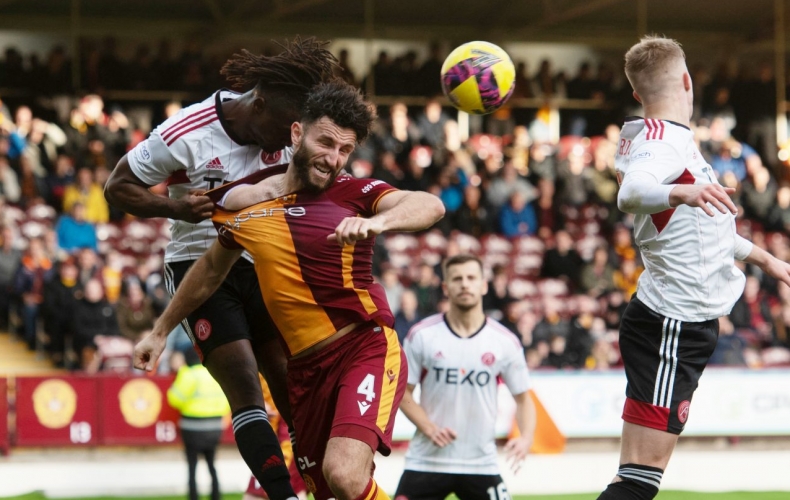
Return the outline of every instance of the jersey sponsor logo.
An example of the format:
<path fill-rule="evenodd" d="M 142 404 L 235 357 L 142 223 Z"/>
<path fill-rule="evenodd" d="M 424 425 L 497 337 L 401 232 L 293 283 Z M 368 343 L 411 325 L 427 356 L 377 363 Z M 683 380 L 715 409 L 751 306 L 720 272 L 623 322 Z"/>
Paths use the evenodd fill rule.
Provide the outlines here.
<path fill-rule="evenodd" d="M 687 421 L 689 413 L 690 407 L 690 401 L 685 400 L 680 403 L 678 410 L 678 418 L 679 422 L 683 424 Z"/>
<path fill-rule="evenodd" d="M 267 208 L 256 210 L 252 210 L 248 212 L 243 212 L 235 215 L 233 221 L 225 221 L 224 225 L 236 230 L 240 229 L 241 224 L 250 220 L 250 219 L 272 217 L 282 215 L 286 216 L 299 217 L 306 215 L 306 207 L 283 207 L 281 208 Z"/>
<path fill-rule="evenodd" d="M 362 188 L 362 193 L 367 193 L 373 189 L 376 185 L 382 184 L 385 182 L 380 180 L 376 180 L 369 183 Z"/>
<path fill-rule="evenodd" d="M 222 164 L 218 157 L 214 157 L 206 166 L 206 169 L 211 170 L 224 170 L 225 168 Z"/>
<path fill-rule="evenodd" d="M 371 404 L 366 402 L 358 401 L 359 410 L 361 415 L 364 415 L 368 410 L 371 406 Z"/>
<path fill-rule="evenodd" d="M 278 151 L 274 153 L 268 153 L 261 151 L 261 160 L 266 164 L 271 165 L 275 164 L 280 161 L 282 155 L 282 151 Z"/>
<path fill-rule="evenodd" d="M 201 319 L 197 321 L 195 327 L 195 331 L 196 335 L 199 340 L 204 341 L 209 338 L 212 332 L 212 325 L 207 319 Z"/>
<path fill-rule="evenodd" d="M 654 155 L 651 151 L 642 151 L 631 156 L 631 163 L 635 163 L 635 162 L 652 160 L 655 156 Z"/>
<path fill-rule="evenodd" d="M 144 141 L 140 144 L 140 155 L 144 161 L 150 161 L 151 157 L 151 154 L 147 146 L 147 141 L 148 140 Z"/>
<path fill-rule="evenodd" d="M 487 352 L 482 355 L 481 360 L 483 364 L 487 366 L 491 366 L 495 363 L 496 359 L 495 355 L 491 352 Z"/>
<path fill-rule="evenodd" d="M 486 371 L 468 370 L 460 368 L 454 368 L 432 367 L 436 382 L 442 382 L 449 385 L 466 385 L 484 387 L 490 383 L 492 379 L 492 374 Z"/>

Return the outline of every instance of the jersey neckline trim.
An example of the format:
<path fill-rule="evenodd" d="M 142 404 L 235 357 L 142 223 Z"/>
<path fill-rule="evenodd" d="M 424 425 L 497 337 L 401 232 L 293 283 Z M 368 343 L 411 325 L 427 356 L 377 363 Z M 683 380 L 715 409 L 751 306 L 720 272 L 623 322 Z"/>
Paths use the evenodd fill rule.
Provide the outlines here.
<path fill-rule="evenodd" d="M 223 88 L 216 92 L 215 103 L 215 107 L 217 116 L 223 129 L 230 139 L 238 145 L 245 146 L 255 145 L 255 143 L 246 143 L 238 138 L 227 122 L 223 112 L 221 94 L 224 92 L 228 92 L 238 94 L 238 93 L 228 89 Z"/>
<path fill-rule="evenodd" d="M 683 128 L 690 131 L 692 130 L 687 126 L 674 121 L 663 119 L 658 119 L 661 121 L 669 123 Z M 639 116 L 629 116 L 624 119 L 625 123 L 638 120 L 644 120 L 644 118 Z"/>
<path fill-rule="evenodd" d="M 467 340 L 472 338 L 477 335 L 485 328 L 488 323 L 488 318 L 485 316 L 485 320 L 478 330 L 474 332 L 474 333 L 467 337 L 463 337 L 453 330 L 453 329 L 447 320 L 447 316 L 445 312 L 442 316 L 442 318 L 449 331 L 458 338 L 463 340 Z"/>

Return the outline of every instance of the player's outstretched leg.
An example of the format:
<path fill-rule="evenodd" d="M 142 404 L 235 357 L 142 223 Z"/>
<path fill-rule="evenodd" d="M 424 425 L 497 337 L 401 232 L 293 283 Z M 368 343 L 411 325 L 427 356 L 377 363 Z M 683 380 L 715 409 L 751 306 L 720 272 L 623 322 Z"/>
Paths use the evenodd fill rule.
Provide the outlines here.
<path fill-rule="evenodd" d="M 598 498 L 600 500 L 652 500 L 658 493 L 663 473 L 663 469 L 637 464 L 624 464 L 619 467 L 616 480 L 607 487 Z"/>
<path fill-rule="evenodd" d="M 210 352 L 204 363 L 210 373 L 222 388 L 231 406 L 234 435 L 240 453 L 253 474 L 272 500 L 287 500 L 296 497 L 290 482 L 290 476 L 276 435 L 269 424 L 258 375 L 258 368 L 249 340 L 238 340 L 217 347 Z"/>
<path fill-rule="evenodd" d="M 621 448 L 620 465 L 615 479 L 598 498 L 602 500 L 652 500 L 657 495 L 664 472 L 678 439 L 678 435 L 624 421 Z"/>

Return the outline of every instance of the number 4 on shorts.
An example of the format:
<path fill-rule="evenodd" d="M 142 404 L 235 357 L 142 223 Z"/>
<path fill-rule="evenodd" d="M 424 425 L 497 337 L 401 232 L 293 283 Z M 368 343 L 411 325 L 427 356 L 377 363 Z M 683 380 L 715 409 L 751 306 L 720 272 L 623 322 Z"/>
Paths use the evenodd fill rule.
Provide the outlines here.
<path fill-rule="evenodd" d="M 369 373 L 365 377 L 358 387 L 357 393 L 364 395 L 368 402 L 372 402 L 376 395 L 374 390 L 375 386 L 375 379 L 374 375 Z"/>

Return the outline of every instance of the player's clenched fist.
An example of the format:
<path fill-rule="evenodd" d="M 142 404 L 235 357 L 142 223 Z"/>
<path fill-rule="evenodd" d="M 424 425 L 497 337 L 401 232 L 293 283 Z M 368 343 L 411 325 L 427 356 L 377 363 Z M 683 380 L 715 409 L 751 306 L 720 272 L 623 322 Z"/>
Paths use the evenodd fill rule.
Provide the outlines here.
<path fill-rule="evenodd" d="M 207 196 L 205 196 L 203 191 L 195 190 L 191 190 L 188 194 L 177 200 L 179 204 L 178 213 L 179 211 L 179 219 L 192 223 L 197 223 L 213 216 L 214 205 L 211 199 Z"/>
<path fill-rule="evenodd" d="M 165 347 L 166 341 L 166 336 L 159 335 L 155 330 L 146 336 L 135 346 L 133 358 L 134 367 L 140 369 L 151 372 L 156 368 L 157 362 Z"/>
<path fill-rule="evenodd" d="M 335 228 L 335 233 L 328 237 L 329 240 L 336 240 L 340 246 L 352 244 L 358 241 L 374 237 L 384 231 L 384 227 L 375 217 L 370 219 L 361 217 L 347 217 L 341 221 L 339 225 Z"/>
<path fill-rule="evenodd" d="M 726 188 L 718 184 L 704 184 L 702 185 L 677 185 L 670 193 L 670 205 L 674 207 L 683 204 L 702 209 L 708 216 L 713 217 L 714 213 L 708 205 L 709 204 L 725 215 L 728 211 L 733 214 L 737 214 L 737 209 L 729 195 L 735 192 L 735 188 Z"/>

